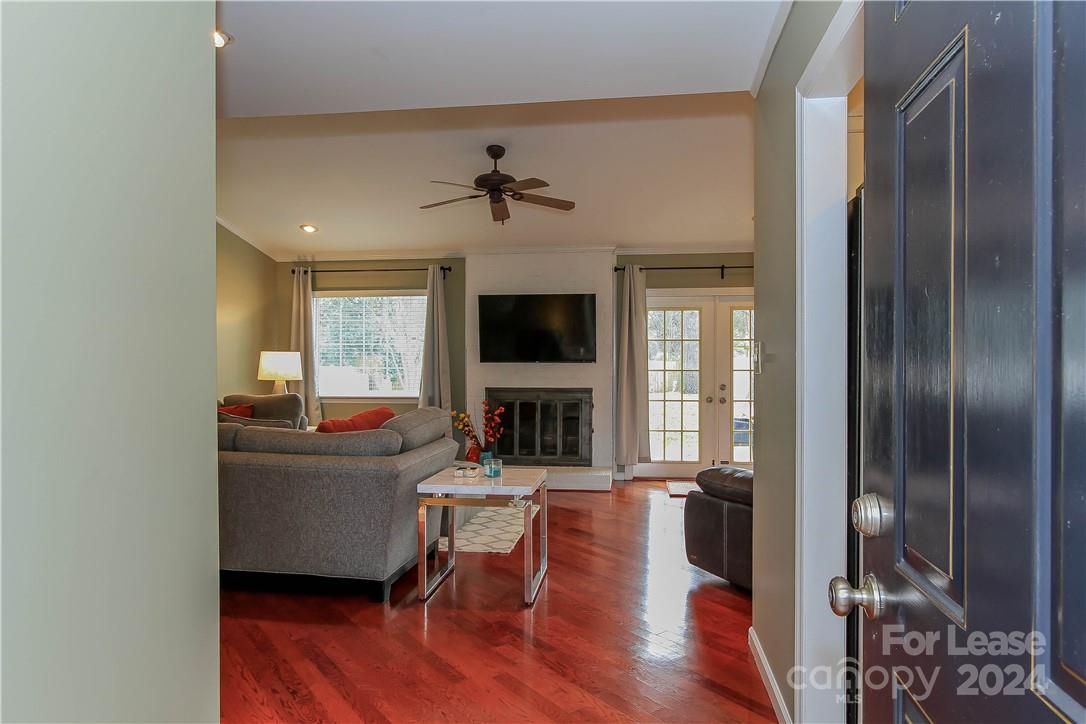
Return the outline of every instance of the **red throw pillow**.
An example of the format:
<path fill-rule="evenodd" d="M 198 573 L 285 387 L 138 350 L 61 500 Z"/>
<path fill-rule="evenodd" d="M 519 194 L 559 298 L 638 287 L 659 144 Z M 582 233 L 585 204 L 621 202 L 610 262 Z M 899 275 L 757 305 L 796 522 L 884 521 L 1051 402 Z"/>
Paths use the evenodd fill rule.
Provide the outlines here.
<path fill-rule="evenodd" d="M 346 419 L 331 419 L 320 422 L 315 431 L 324 433 L 349 432 L 378 429 L 386 422 L 396 416 L 394 411 L 387 407 L 379 407 L 356 414 Z"/>
<path fill-rule="evenodd" d="M 240 404 L 238 405 L 226 406 L 218 408 L 218 412 L 224 413 L 240 417 L 248 418 L 252 418 L 254 414 L 254 404 Z"/>

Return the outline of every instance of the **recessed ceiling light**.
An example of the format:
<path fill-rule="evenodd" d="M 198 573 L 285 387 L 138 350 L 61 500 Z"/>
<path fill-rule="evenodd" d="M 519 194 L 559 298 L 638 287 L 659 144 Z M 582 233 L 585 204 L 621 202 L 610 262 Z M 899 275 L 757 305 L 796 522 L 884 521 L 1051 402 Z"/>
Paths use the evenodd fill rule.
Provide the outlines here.
<path fill-rule="evenodd" d="M 220 30 L 215 30 L 212 35 L 215 48 L 222 48 L 234 41 L 232 36 Z"/>
<path fill-rule="evenodd" d="M 302 224 L 299 228 L 307 233 L 316 233 L 319 229 L 315 226 L 311 224 Z"/>

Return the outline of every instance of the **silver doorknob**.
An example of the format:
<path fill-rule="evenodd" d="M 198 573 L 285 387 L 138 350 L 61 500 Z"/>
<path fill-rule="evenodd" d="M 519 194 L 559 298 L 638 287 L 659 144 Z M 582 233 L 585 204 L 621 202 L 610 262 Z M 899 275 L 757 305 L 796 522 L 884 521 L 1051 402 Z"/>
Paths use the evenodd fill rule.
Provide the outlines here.
<path fill-rule="evenodd" d="M 711 403 L 715 400 L 714 399 L 712 396 L 708 396 L 705 398 L 705 402 L 707 403 Z"/>
<path fill-rule="evenodd" d="M 854 529 L 866 538 L 876 537 L 888 531 L 893 517 L 893 507 L 891 503 L 875 493 L 867 493 L 855 499 L 851 506 L 851 518 Z"/>
<path fill-rule="evenodd" d="M 846 578 L 839 576 L 832 578 L 829 585 L 829 601 L 831 609 L 838 616 L 846 616 L 857 605 L 863 608 L 868 619 L 874 620 L 881 616 L 885 608 L 884 594 L 880 585 L 871 573 L 865 576 L 863 585 L 858 589 L 853 589 Z"/>

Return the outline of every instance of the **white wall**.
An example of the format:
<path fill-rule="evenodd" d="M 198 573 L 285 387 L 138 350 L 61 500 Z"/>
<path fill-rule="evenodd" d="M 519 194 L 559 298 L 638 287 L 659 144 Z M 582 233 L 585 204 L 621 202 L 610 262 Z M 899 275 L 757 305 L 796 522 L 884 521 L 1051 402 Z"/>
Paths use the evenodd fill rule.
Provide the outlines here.
<path fill-rule="evenodd" d="M 593 420 L 592 461 L 594 466 L 612 467 L 613 457 L 614 253 L 609 251 L 602 252 L 503 254 L 480 254 L 467 256 L 466 287 L 466 396 L 469 408 L 476 418 L 487 387 L 590 387 L 593 391 Z M 597 337 L 597 362 L 583 364 L 555 363 L 479 363 L 478 298 L 480 294 L 503 294 L 507 293 L 592 293 L 596 295 Z"/>
<path fill-rule="evenodd" d="M 218 719 L 218 608 L 216 450 L 212 403 L 215 398 L 214 55 L 209 35 L 214 23 L 213 2 L 178 3 L 4 3 L 2 7 L 3 124 L 2 293 L 2 713 L 4 721 L 209 721 Z"/>

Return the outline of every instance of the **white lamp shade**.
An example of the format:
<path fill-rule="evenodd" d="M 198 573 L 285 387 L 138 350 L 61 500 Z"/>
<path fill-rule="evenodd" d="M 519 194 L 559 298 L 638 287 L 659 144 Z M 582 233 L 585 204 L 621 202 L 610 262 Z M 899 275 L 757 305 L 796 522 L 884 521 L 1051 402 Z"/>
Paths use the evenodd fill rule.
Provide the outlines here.
<path fill-rule="evenodd" d="M 279 381 L 295 381 L 303 379 L 302 372 L 301 353 L 293 351 L 261 351 L 258 369 L 258 380 Z"/>

